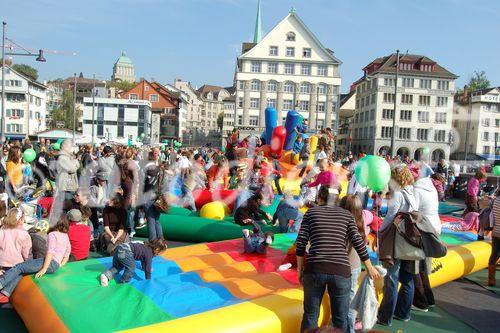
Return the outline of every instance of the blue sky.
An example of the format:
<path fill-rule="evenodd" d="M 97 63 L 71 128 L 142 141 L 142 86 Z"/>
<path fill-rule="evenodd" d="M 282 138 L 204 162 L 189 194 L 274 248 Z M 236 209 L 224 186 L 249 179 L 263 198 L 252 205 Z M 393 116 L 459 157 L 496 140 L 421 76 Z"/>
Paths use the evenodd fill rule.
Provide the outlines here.
<path fill-rule="evenodd" d="M 2 0 L 0 18 L 8 22 L 8 36 L 25 47 L 73 52 L 77 52 L 77 56 L 46 54 L 47 64 L 35 63 L 31 58 L 17 57 L 14 62 L 34 65 L 39 71 L 41 80 L 68 76 L 81 72 L 90 77 L 94 73 L 102 79 L 110 77 L 113 64 L 124 49 L 134 62 L 137 76 L 164 82 L 172 82 L 175 77 L 181 77 L 199 86 L 205 83 L 220 85 L 232 85 L 235 60 L 242 42 L 251 40 L 254 27 L 257 0 L 87 0 L 83 1 L 63 0 Z M 332 49 L 343 62 L 341 69 L 343 92 L 362 74 L 361 69 L 376 57 L 388 54 L 398 48 L 403 52 L 425 54 L 459 76 L 457 83 L 461 87 L 475 70 L 484 70 L 493 85 L 500 85 L 500 44 L 497 39 L 500 28 L 500 1 L 490 0 L 413 0 L 261 0 L 263 33 L 267 32 L 287 14 L 291 6 L 295 7 L 299 16 L 326 46 Z"/>

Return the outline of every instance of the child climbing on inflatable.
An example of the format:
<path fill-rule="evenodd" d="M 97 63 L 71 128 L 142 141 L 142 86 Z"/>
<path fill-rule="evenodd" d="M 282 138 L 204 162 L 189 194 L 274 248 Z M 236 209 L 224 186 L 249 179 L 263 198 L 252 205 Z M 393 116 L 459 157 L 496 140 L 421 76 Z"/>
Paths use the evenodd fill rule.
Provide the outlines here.
<path fill-rule="evenodd" d="M 152 258 L 168 248 L 166 241 L 162 238 L 156 238 L 144 244 L 136 243 L 123 243 L 118 245 L 113 256 L 112 267 L 101 274 L 100 279 L 101 286 L 108 286 L 110 280 L 123 269 L 124 271 L 123 275 L 121 279 L 121 283 L 128 283 L 131 279 L 134 273 L 136 266 L 135 261 L 137 260 L 141 261 L 142 270 L 145 272 L 145 279 L 151 279 L 152 265 Z"/>
<path fill-rule="evenodd" d="M 243 234 L 244 250 L 245 253 L 251 253 L 266 254 L 268 246 L 271 245 L 274 240 L 274 234 L 270 231 L 263 233 L 260 227 L 256 222 L 252 222 L 254 228 L 252 232 L 248 229 L 242 229 Z"/>
<path fill-rule="evenodd" d="M 49 232 L 47 239 L 47 250 L 45 258 L 31 259 L 16 265 L 4 273 L 0 278 L 0 304 L 9 303 L 9 298 L 19 282 L 22 276 L 36 273 L 35 277 L 38 279 L 47 273 L 53 274 L 61 267 L 67 263 L 71 250 L 70 242 L 67 234 L 69 229 L 69 225 L 66 219 L 61 219 Z"/>
<path fill-rule="evenodd" d="M 298 134 L 296 139 L 295 143 L 294 143 L 291 155 L 290 154 L 291 158 L 290 164 L 294 164 L 294 159 L 296 155 L 300 153 L 304 144 L 303 141 L 302 135 L 300 134 Z"/>

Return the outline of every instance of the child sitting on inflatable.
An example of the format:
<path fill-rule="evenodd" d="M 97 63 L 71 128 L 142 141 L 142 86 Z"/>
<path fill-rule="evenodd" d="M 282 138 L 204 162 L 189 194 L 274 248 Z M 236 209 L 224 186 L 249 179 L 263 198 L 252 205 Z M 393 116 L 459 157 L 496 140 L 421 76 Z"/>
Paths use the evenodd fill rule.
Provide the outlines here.
<path fill-rule="evenodd" d="M 296 155 L 300 153 L 304 144 L 302 139 L 303 139 L 301 134 L 299 134 L 293 146 L 291 156 L 290 154 L 291 158 L 290 164 L 294 164 L 294 159 Z"/>
<path fill-rule="evenodd" d="M 61 219 L 56 226 L 52 228 L 47 237 L 47 252 L 45 258 L 31 259 L 18 264 L 7 271 L 0 277 L 0 304 L 9 303 L 9 298 L 19 282 L 21 277 L 29 274 L 36 273 L 35 278 L 39 279 L 47 273 L 53 274 L 61 267 L 65 265 L 68 261 L 71 250 L 70 242 L 67 234 L 69 229 L 68 223 L 65 219 Z"/>
<path fill-rule="evenodd" d="M 243 229 L 244 253 L 251 253 L 266 254 L 268 246 L 271 245 L 274 240 L 274 234 L 270 231 L 263 233 L 260 227 L 257 223 L 253 222 L 252 223 L 254 227 L 253 232 L 247 229 Z"/>
<path fill-rule="evenodd" d="M 147 280 L 151 279 L 152 263 L 152 258 L 167 249 L 167 245 L 166 240 L 160 238 L 156 238 L 144 244 L 136 243 L 125 243 L 119 244 L 115 250 L 113 257 L 112 267 L 101 274 L 100 279 L 101 286 L 108 286 L 110 280 L 123 269 L 124 271 L 123 275 L 121 279 L 121 283 L 128 283 L 131 279 L 134 273 L 136 266 L 135 261 L 137 260 L 141 261 L 142 270 L 145 272 L 145 277 Z"/>
<path fill-rule="evenodd" d="M 276 209 L 273 219 L 274 227 L 279 225 L 281 233 L 292 232 L 298 232 L 302 221 L 303 215 L 299 210 L 303 203 L 299 200 L 294 199 L 292 194 L 288 191 L 284 196 L 283 200 L 281 200 Z"/>
<path fill-rule="evenodd" d="M 272 216 L 260 209 L 260 205 L 261 205 L 263 201 L 263 197 L 261 193 L 256 193 L 250 198 L 245 202 L 240 205 L 236 210 L 234 214 L 234 220 L 236 224 L 242 225 L 248 225 L 254 222 L 259 222 L 266 225 L 265 217 L 266 218 L 271 221 Z"/>

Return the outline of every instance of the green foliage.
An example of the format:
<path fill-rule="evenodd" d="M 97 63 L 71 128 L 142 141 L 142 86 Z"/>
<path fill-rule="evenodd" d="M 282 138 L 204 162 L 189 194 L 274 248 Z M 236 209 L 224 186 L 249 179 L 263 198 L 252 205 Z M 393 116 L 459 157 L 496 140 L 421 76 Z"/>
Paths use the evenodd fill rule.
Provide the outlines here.
<path fill-rule="evenodd" d="M 52 119 L 53 119 L 51 127 L 56 128 L 57 122 L 64 122 L 64 127 L 70 129 L 74 128 L 73 127 L 73 93 L 71 90 L 64 90 L 61 101 L 60 106 L 52 112 Z"/>
<path fill-rule="evenodd" d="M 217 118 L 217 125 L 220 131 L 222 131 L 223 127 L 224 113 L 223 112 L 219 113 L 219 114 Z"/>
<path fill-rule="evenodd" d="M 118 90 L 127 91 L 135 87 L 137 83 L 128 81 L 124 81 L 118 80 L 120 81 L 114 81 L 109 84 L 111 87 L 115 87 Z"/>
<path fill-rule="evenodd" d="M 490 82 L 487 78 L 485 72 L 486 71 L 474 71 L 474 73 L 470 78 L 468 84 L 469 90 L 472 92 L 483 89 L 489 88 L 490 86 Z"/>
<path fill-rule="evenodd" d="M 38 79 L 38 73 L 37 69 L 25 64 L 15 64 L 12 66 L 12 69 L 23 75 L 28 77 L 35 81 Z"/>

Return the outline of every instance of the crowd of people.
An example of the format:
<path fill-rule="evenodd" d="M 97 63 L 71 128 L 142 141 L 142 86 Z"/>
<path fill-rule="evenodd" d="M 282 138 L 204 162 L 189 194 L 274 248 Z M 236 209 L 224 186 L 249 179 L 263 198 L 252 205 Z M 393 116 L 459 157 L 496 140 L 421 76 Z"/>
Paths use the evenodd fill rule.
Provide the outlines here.
<path fill-rule="evenodd" d="M 83 145 L 75 148 L 71 140 L 63 140 L 58 150 L 48 142 L 13 141 L 4 144 L 0 161 L 0 219 L 0 303 L 6 303 L 22 276 L 35 273 L 36 278 L 55 273 L 69 261 L 86 260 L 92 250 L 113 256 L 113 266 L 100 275 L 100 284 L 106 287 L 120 270 L 124 270 L 120 281 L 126 283 L 132 278 L 136 260 L 140 261 L 147 280 L 152 276 L 152 258 L 167 248 L 160 215 L 176 205 L 196 212 L 195 190 L 233 190 L 238 194 L 233 213 L 235 223 L 243 226 L 243 251 L 264 255 L 274 240 L 274 233 L 262 231 L 262 225 L 278 226 L 280 232 L 297 232 L 297 240 L 280 269 L 297 268 L 298 278 L 304 289 L 304 313 L 301 330 L 305 332 L 316 328 L 319 311 L 325 288 L 329 294 L 332 307 L 332 325 L 344 332 L 353 332 L 358 326 L 355 313 L 349 306 L 355 295 L 357 282 L 363 266 L 371 278 L 379 278 L 383 272 L 371 264 L 367 250 L 370 243 L 387 270 L 384 279 L 383 299 L 378 312 L 378 323 L 390 326 L 393 319 L 410 320 L 411 309 L 425 311 L 435 303 L 429 283 L 430 255 L 418 259 L 405 259 L 394 250 L 397 237 L 395 230 L 403 215 L 412 217 L 419 216 L 419 228 L 438 239 L 441 232 L 441 222 L 438 212 L 439 202 L 451 197 L 460 168 L 456 163 L 439 162 L 435 170 L 425 163 L 402 158 L 387 159 L 392 169 L 391 180 L 384 191 L 374 193 L 357 182 L 354 168 L 359 156 L 335 154 L 333 150 L 333 134 L 329 128 L 318 133 L 318 147 L 311 152 L 306 124 L 297 128 L 297 137 L 290 155 L 291 168 L 284 170 L 279 155 L 266 153 L 263 140 L 255 135 L 241 139 L 238 130 L 234 129 L 223 150 L 204 147 L 175 149 L 163 146 Z M 490 261 L 490 283 L 494 284 L 494 267 L 500 253 L 500 199 L 488 198 L 494 222 L 479 234 L 480 240 L 486 231 L 493 229 L 493 249 Z M 480 187 L 487 175 L 479 170 L 468 184 L 465 214 L 480 213 Z M 301 178 L 299 195 L 294 195 L 281 178 Z M 340 165 L 348 175 L 348 186 L 343 190 L 333 167 Z M 275 192 L 281 197 L 273 216 L 261 209 L 275 200 Z M 147 226 L 148 242 L 137 242 L 136 231 Z M 36 150 L 35 160 L 28 162 L 23 160 L 24 152 L 30 149 Z M 382 205 L 387 200 L 386 217 L 381 218 Z M 348 193 L 340 199 L 340 192 Z"/>

